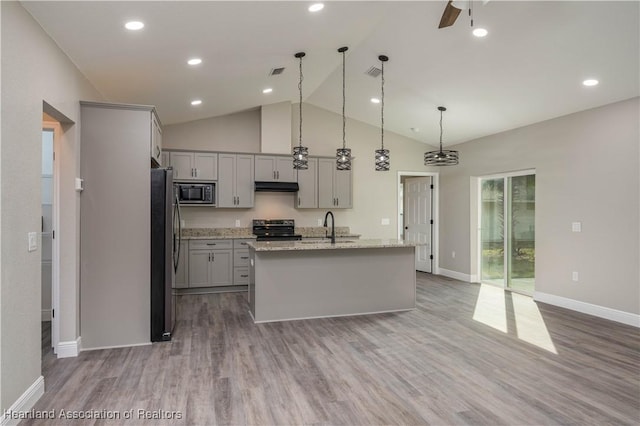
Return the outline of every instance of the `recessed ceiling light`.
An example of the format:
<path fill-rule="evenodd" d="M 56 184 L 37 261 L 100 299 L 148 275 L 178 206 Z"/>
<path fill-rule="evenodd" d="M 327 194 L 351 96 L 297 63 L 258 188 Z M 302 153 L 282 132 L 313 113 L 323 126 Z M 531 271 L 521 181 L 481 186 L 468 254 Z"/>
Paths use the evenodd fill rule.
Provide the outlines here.
<path fill-rule="evenodd" d="M 193 66 L 194 65 L 198 65 L 202 63 L 202 59 L 198 58 L 192 58 L 187 61 L 188 64 Z"/>
<path fill-rule="evenodd" d="M 317 12 L 323 9 L 324 8 L 324 4 L 322 3 L 316 3 L 309 6 L 308 10 L 311 12 Z"/>
<path fill-rule="evenodd" d="M 371 98 L 370 100 L 371 102 L 376 104 L 380 103 L 380 99 L 376 98 Z"/>
<path fill-rule="evenodd" d="M 193 106 L 197 106 L 202 104 L 202 100 L 196 99 L 198 100 L 195 100 L 191 101 L 191 105 Z"/>
<path fill-rule="evenodd" d="M 595 79 L 585 79 L 582 84 L 585 86 L 595 86 L 599 84 L 599 81 Z"/>
<path fill-rule="evenodd" d="M 488 31 L 486 29 L 482 28 L 477 28 L 472 31 L 472 34 L 476 37 L 480 38 L 485 37 L 488 33 Z"/>
<path fill-rule="evenodd" d="M 144 23 L 140 21 L 130 21 L 125 24 L 125 28 L 129 30 L 135 31 L 140 30 L 143 28 L 144 28 Z"/>
<path fill-rule="evenodd" d="M 265 94 L 271 93 L 274 90 L 271 88 L 266 88 L 262 90 L 262 93 Z"/>

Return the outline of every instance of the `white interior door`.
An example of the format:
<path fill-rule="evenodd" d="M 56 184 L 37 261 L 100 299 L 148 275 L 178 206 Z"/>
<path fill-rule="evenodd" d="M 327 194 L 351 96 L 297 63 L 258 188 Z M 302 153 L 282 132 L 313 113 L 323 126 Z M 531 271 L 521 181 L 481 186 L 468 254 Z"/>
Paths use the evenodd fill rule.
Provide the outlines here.
<path fill-rule="evenodd" d="M 424 177 L 406 178 L 404 185 L 404 189 L 405 205 L 404 210 L 405 232 L 405 240 L 412 242 L 416 245 L 416 270 L 424 272 L 432 273 L 432 226 L 431 222 L 432 216 L 432 191 L 431 189 L 432 177 Z"/>

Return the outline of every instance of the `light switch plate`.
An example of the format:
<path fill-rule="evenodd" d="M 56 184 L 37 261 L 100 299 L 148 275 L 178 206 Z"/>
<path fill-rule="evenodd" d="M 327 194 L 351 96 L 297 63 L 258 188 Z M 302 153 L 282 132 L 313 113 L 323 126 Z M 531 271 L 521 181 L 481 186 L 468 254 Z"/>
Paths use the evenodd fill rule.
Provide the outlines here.
<path fill-rule="evenodd" d="M 317 222 L 317 226 L 323 226 L 323 222 L 322 219 L 318 219 Z"/>
<path fill-rule="evenodd" d="M 575 272 L 572 272 L 572 281 L 576 282 L 579 281 L 579 275 L 577 271 L 573 271 Z"/>
<path fill-rule="evenodd" d="M 84 183 L 83 179 L 79 178 L 75 178 L 75 190 L 79 192 L 83 191 L 83 183 Z"/>
<path fill-rule="evenodd" d="M 235 222 L 235 227 L 241 227 L 241 224 L 239 219 L 236 219 Z"/>
<path fill-rule="evenodd" d="M 37 248 L 37 233 L 35 232 L 29 232 L 28 235 L 28 251 L 31 252 L 35 251 Z"/>
<path fill-rule="evenodd" d="M 572 232 L 581 232 L 581 222 L 572 222 Z"/>
<path fill-rule="evenodd" d="M 390 219 L 388 218 L 382 218 L 381 221 L 381 225 L 389 225 L 390 223 Z"/>

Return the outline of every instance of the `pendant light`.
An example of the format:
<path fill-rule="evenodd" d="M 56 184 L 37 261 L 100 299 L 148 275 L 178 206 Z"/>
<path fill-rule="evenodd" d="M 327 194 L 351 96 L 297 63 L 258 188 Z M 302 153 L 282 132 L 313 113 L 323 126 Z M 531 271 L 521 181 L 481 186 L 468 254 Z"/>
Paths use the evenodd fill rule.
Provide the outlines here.
<path fill-rule="evenodd" d="M 346 126 L 345 105 L 346 101 L 345 88 L 345 53 L 348 49 L 348 47 L 342 47 L 337 50 L 342 54 L 342 148 L 338 148 L 336 151 L 336 169 L 340 171 L 347 171 L 351 170 L 351 149 L 346 147 Z"/>
<path fill-rule="evenodd" d="M 381 62 L 381 148 L 375 151 L 375 171 L 389 171 L 390 166 L 389 155 L 389 150 L 384 148 L 384 81 L 384 63 L 388 61 L 388 57 L 384 55 L 380 55 L 378 58 Z"/>
<path fill-rule="evenodd" d="M 437 108 L 440 112 L 440 147 L 439 151 L 429 151 L 424 154 L 424 164 L 430 166 L 442 166 L 457 165 L 459 162 L 459 158 L 458 151 L 448 150 L 443 150 L 442 145 L 442 137 L 443 133 L 442 118 L 443 112 L 446 111 L 446 107 L 440 106 Z"/>
<path fill-rule="evenodd" d="M 298 86 L 299 92 L 299 145 L 293 148 L 293 168 L 297 170 L 308 170 L 308 148 L 303 146 L 302 145 L 302 83 L 303 79 L 302 66 L 302 59 L 306 54 L 303 52 L 297 52 L 294 56 L 299 59 L 299 82 Z"/>

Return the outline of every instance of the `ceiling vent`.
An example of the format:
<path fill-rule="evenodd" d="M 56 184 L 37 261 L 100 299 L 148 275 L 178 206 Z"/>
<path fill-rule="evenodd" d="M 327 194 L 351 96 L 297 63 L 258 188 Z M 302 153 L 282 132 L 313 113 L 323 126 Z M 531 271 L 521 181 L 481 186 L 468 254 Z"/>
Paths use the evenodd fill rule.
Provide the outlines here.
<path fill-rule="evenodd" d="M 381 69 L 376 67 L 377 66 L 372 66 L 364 73 L 370 76 L 375 78 L 379 76 L 381 73 Z"/>
<path fill-rule="evenodd" d="M 285 69 L 284 67 L 279 67 L 281 68 L 274 68 L 269 72 L 269 76 L 273 76 L 282 74 Z"/>

